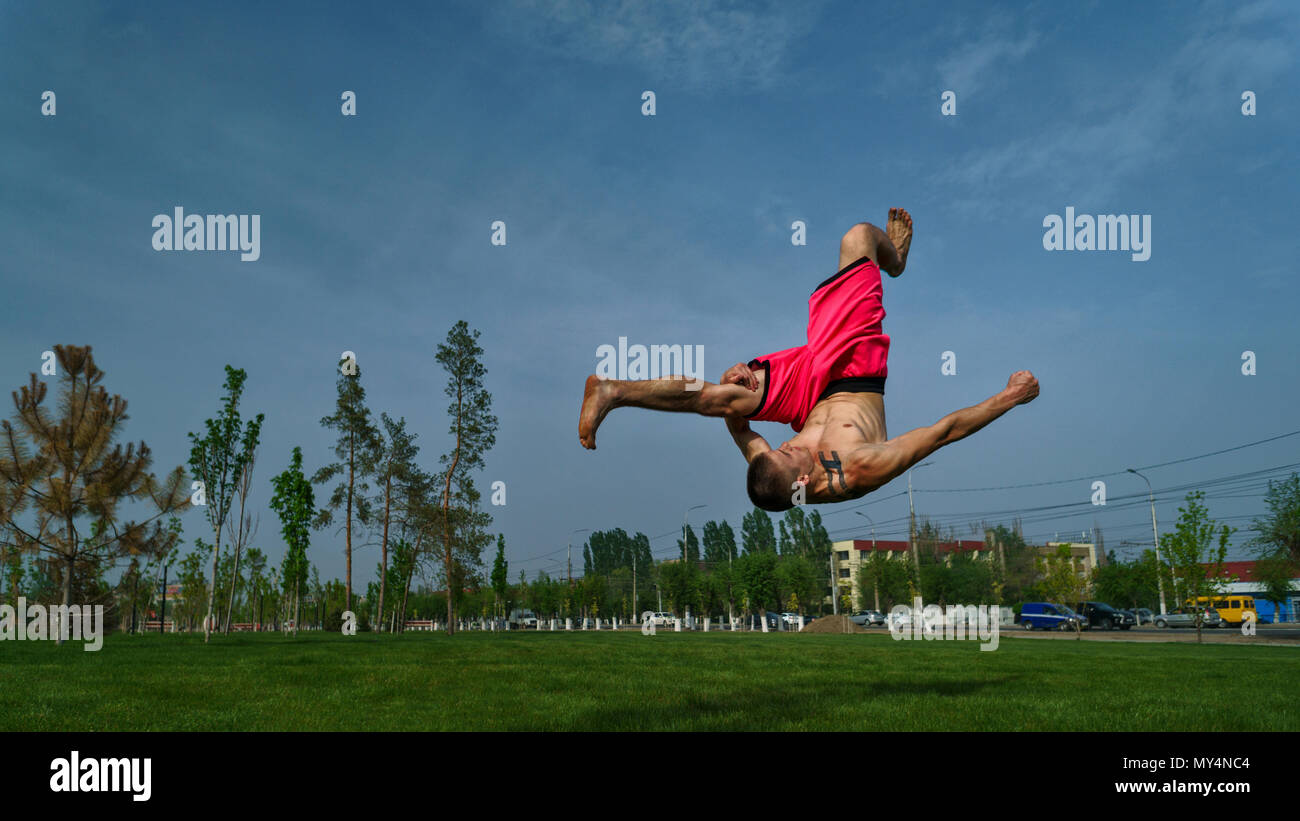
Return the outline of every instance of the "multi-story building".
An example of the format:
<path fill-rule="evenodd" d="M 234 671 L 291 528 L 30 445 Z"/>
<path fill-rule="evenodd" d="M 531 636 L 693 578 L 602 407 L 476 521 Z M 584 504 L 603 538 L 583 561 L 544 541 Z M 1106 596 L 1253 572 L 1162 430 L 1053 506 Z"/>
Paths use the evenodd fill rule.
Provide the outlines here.
<path fill-rule="evenodd" d="M 904 540 L 867 540 L 855 539 L 832 543 L 832 557 L 836 586 L 840 595 L 849 594 L 853 611 L 877 607 L 872 591 L 860 591 L 857 584 L 858 572 L 864 561 L 868 561 L 872 550 L 880 552 L 887 560 L 910 559 L 909 544 Z M 934 549 L 945 562 L 950 562 L 953 555 L 962 553 L 978 560 L 996 560 L 997 550 L 982 540 L 954 540 L 933 545 L 919 544 L 918 550 Z M 1088 543 L 1049 542 L 1044 546 L 1034 546 L 1035 550 L 1044 557 L 1055 556 L 1060 545 L 1069 543 L 1071 558 L 1077 572 L 1086 578 L 1098 564 L 1099 552 L 1095 544 Z M 825 602 L 829 607 L 831 591 L 827 589 Z"/>

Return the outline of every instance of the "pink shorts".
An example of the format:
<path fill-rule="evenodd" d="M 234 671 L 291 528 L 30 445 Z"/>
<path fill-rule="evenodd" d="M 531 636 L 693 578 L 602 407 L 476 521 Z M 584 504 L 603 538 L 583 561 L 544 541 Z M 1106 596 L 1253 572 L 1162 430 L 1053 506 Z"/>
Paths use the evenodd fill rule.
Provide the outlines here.
<path fill-rule="evenodd" d="M 830 394 L 843 391 L 884 392 L 890 338 L 881 331 L 884 315 L 882 278 L 878 266 L 866 256 L 847 266 L 816 289 L 810 297 L 807 344 L 750 360 L 749 367 L 765 371 L 764 393 L 759 405 L 748 417 L 753 420 L 787 423 L 800 432 L 816 403 Z"/>

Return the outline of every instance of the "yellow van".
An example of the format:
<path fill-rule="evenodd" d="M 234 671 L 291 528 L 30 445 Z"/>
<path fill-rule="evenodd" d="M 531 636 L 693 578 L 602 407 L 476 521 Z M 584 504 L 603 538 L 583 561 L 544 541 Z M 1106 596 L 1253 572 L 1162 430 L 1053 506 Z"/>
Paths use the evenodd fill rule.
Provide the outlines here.
<path fill-rule="evenodd" d="M 1244 619 L 1250 618 L 1258 622 L 1258 615 L 1255 609 L 1255 602 L 1253 596 L 1237 594 L 1224 594 L 1214 598 L 1211 605 L 1219 614 L 1223 620 L 1224 626 L 1231 624 L 1238 625 L 1242 623 Z M 1204 605 L 1211 602 L 1210 597 L 1201 596 L 1196 599 L 1199 604 Z M 1192 601 L 1189 597 L 1184 604 L 1188 607 L 1192 606 Z"/>

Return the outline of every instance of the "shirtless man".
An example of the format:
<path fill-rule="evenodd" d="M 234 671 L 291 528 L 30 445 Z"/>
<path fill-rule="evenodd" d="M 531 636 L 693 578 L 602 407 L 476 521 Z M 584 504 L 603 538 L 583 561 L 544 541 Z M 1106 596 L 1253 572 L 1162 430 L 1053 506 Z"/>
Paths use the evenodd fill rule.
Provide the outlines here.
<path fill-rule="evenodd" d="M 938 422 L 889 439 L 886 432 L 883 397 L 889 337 L 883 333 L 882 270 L 896 278 L 904 271 L 912 238 L 912 220 L 906 209 L 890 209 L 885 232 L 867 222 L 855 225 L 841 238 L 839 272 L 819 285 L 809 300 L 808 343 L 730 367 L 717 384 L 685 381 L 681 376 L 639 381 L 603 380 L 594 375 L 587 378 L 578 433 L 584 447 L 595 449 L 595 432 L 608 412 L 615 407 L 636 407 L 722 417 L 748 463 L 747 486 L 751 502 L 763 509 L 779 513 L 799 503 L 826 503 L 858 498 L 886 484 L 939 448 L 971 435 L 1018 404 L 1030 403 L 1039 393 L 1038 380 L 1027 370 L 1012 374 L 1005 389 L 974 406 L 950 413 Z M 789 423 L 797 434 L 775 449 L 749 427 L 749 420 Z"/>

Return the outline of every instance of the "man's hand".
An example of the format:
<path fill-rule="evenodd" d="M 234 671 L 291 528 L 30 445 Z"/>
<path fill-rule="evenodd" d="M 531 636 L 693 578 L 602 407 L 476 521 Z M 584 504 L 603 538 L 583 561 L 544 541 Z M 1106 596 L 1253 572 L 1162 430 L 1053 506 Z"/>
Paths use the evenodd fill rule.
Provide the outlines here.
<path fill-rule="evenodd" d="M 720 379 L 720 384 L 733 384 L 742 385 L 752 391 L 757 391 L 759 386 L 758 379 L 746 363 L 737 363 L 727 370 Z"/>
<path fill-rule="evenodd" d="M 1014 404 L 1025 404 L 1031 401 L 1039 395 L 1039 382 L 1029 370 L 1022 370 L 1011 375 L 1004 393 Z"/>

